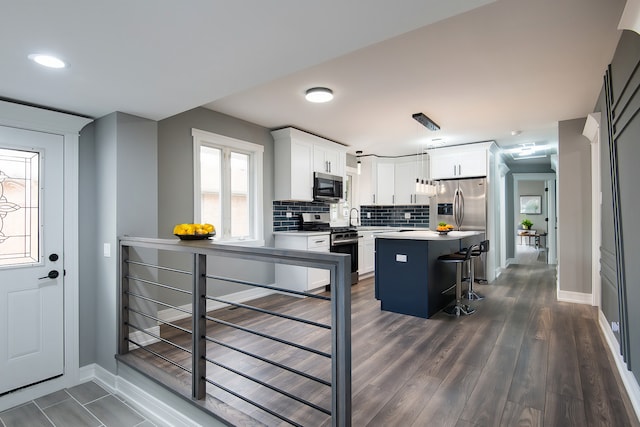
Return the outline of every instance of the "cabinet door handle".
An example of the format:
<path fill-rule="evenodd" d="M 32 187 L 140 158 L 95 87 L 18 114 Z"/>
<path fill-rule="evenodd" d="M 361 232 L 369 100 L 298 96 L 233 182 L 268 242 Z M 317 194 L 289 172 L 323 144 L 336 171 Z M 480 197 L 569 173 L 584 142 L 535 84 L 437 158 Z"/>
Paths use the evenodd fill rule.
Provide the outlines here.
<path fill-rule="evenodd" d="M 456 176 L 456 165 L 454 165 L 453 168 L 453 175 Z"/>
<path fill-rule="evenodd" d="M 372 203 L 375 204 L 375 194 L 373 194 L 372 197 Z"/>
<path fill-rule="evenodd" d="M 395 204 L 395 195 L 392 195 L 392 204 Z"/>

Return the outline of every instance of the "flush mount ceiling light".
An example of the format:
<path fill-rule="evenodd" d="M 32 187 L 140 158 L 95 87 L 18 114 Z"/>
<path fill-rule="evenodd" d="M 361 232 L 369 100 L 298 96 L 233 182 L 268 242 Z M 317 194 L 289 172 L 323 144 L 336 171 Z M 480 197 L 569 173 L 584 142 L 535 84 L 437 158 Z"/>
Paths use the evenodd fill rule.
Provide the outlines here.
<path fill-rule="evenodd" d="M 435 131 L 440 130 L 440 126 L 438 125 L 423 113 L 419 112 L 412 115 L 413 118 L 424 126 L 428 129 L 432 131 Z"/>
<path fill-rule="evenodd" d="M 331 89 L 323 87 L 315 87 L 307 90 L 305 96 L 306 100 L 310 102 L 317 103 L 322 103 L 330 101 L 333 99 L 333 93 Z"/>
<path fill-rule="evenodd" d="M 55 68 L 57 69 L 64 68 L 68 65 L 65 62 L 55 56 L 43 54 L 31 54 L 27 56 L 31 60 L 43 66 L 50 68 Z"/>

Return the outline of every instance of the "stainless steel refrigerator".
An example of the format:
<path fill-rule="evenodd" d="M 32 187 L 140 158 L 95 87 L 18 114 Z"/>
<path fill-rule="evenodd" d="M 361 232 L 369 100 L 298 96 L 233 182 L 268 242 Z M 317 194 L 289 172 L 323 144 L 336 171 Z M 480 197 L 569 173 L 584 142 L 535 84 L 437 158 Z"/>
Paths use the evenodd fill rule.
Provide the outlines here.
<path fill-rule="evenodd" d="M 434 205 L 433 201 L 430 208 L 430 215 L 432 219 L 430 223 L 431 229 L 435 229 L 439 222 L 444 222 L 454 225 L 455 230 L 468 231 L 483 231 L 486 237 L 487 221 L 487 183 L 486 178 L 474 178 L 446 180 L 436 182 L 437 187 Z M 482 254 L 481 261 L 476 263 L 475 268 L 476 278 L 481 279 L 485 278 L 486 255 Z"/>

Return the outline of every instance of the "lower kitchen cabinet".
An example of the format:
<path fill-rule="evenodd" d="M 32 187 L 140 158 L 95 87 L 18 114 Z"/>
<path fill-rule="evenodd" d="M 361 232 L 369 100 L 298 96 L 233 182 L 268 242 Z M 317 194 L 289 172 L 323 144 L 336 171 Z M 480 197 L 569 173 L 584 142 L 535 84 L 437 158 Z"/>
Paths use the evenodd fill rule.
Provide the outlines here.
<path fill-rule="evenodd" d="M 307 291 L 324 287 L 330 283 L 330 270 L 278 264 L 275 267 L 276 286 L 289 290 L 302 291 Z M 316 252 L 330 252 L 330 238 L 329 233 L 304 233 L 291 232 L 287 233 L 275 233 L 275 247 L 279 249 L 287 249 L 306 250 Z"/>
<path fill-rule="evenodd" d="M 359 231 L 359 235 L 360 236 L 358 243 L 358 267 L 359 275 L 362 276 L 375 271 L 375 241 L 374 234 L 377 232 L 367 231 Z"/>

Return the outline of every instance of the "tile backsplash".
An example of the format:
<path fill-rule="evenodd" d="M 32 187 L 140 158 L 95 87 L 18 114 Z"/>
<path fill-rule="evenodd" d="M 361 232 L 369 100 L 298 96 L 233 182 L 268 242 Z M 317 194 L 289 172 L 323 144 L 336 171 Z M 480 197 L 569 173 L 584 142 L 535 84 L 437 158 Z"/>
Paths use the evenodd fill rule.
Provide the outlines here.
<path fill-rule="evenodd" d="M 381 226 L 429 228 L 429 205 L 408 205 L 382 206 L 372 205 L 370 206 L 361 206 L 360 216 L 361 222 L 361 226 Z M 408 213 L 409 218 L 406 217 Z"/>
<path fill-rule="evenodd" d="M 369 206 L 361 206 L 360 213 L 360 226 L 416 227 L 417 228 L 429 228 L 429 205 L 408 205 L 386 206 L 373 205 Z M 294 231 L 300 229 L 300 220 L 299 215 L 304 212 L 330 212 L 330 205 L 320 202 L 277 201 L 273 201 L 273 231 Z M 406 218 L 406 214 L 409 214 L 410 218 Z M 368 213 L 371 218 L 366 218 Z M 288 212 L 291 216 L 287 217 Z"/>
<path fill-rule="evenodd" d="M 308 202 L 286 201 L 273 201 L 273 231 L 292 231 L 299 230 L 300 226 L 300 220 L 299 215 L 304 212 L 314 213 L 317 212 L 323 212 L 328 213 L 330 210 L 330 206 L 322 202 Z M 287 217 L 287 213 L 291 213 L 291 217 Z"/>

